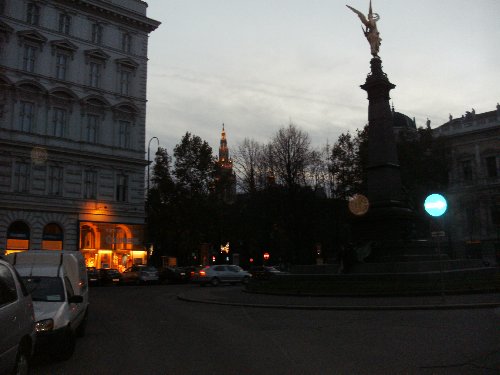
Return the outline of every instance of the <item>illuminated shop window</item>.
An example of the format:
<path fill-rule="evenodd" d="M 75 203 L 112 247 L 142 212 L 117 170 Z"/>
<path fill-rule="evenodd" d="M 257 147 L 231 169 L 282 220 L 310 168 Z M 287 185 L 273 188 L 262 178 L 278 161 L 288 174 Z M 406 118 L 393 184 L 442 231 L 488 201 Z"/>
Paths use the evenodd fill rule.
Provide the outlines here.
<path fill-rule="evenodd" d="M 80 248 L 83 249 L 95 249 L 95 234 L 93 229 L 89 226 L 85 225 L 81 227 L 80 234 Z"/>
<path fill-rule="evenodd" d="M 11 224 L 8 229 L 7 234 L 7 245 L 6 254 L 21 251 L 29 250 L 30 232 L 28 225 L 24 222 L 20 221 L 16 221 Z"/>
<path fill-rule="evenodd" d="M 43 231 L 42 244 L 42 250 L 63 250 L 63 230 L 58 224 L 54 223 L 50 223 L 45 226 Z"/>

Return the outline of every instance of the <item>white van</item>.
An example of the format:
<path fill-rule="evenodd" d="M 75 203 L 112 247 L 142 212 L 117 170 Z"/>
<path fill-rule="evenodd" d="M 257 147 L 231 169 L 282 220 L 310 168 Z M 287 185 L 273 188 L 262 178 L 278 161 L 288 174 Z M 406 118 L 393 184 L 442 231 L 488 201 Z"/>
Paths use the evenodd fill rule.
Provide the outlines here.
<path fill-rule="evenodd" d="M 34 308 L 37 336 L 36 352 L 49 353 L 64 359 L 71 357 L 75 348 L 76 336 L 84 336 L 88 315 L 88 282 L 84 259 L 81 253 L 77 251 L 30 250 L 23 252 L 11 254 L 7 257 L 9 261 L 16 269 L 31 292 Z"/>

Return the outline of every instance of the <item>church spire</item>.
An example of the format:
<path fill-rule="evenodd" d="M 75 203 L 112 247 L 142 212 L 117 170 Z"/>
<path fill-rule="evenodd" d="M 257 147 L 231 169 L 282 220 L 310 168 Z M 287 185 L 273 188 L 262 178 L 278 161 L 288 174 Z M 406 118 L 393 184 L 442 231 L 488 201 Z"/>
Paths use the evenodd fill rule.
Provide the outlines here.
<path fill-rule="evenodd" d="M 226 136 L 224 122 L 222 125 L 221 140 L 220 139 L 219 155 L 219 162 L 220 166 L 224 168 L 228 168 L 228 167 L 232 168 L 232 163 L 230 159 L 229 158 L 229 149 L 228 151 Z"/>

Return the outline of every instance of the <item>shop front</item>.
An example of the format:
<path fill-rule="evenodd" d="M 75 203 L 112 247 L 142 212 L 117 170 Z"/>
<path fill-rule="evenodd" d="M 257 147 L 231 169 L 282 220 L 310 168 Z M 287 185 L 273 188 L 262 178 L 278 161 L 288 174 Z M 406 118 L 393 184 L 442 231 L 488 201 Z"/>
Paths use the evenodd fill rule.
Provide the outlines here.
<path fill-rule="evenodd" d="M 148 259 L 148 253 L 143 245 L 144 233 L 144 225 L 117 223 L 109 223 L 86 221 L 79 221 L 80 242 L 79 249 L 84 256 L 87 267 L 104 268 L 112 268 L 117 269 L 121 272 L 135 264 L 146 264 Z"/>

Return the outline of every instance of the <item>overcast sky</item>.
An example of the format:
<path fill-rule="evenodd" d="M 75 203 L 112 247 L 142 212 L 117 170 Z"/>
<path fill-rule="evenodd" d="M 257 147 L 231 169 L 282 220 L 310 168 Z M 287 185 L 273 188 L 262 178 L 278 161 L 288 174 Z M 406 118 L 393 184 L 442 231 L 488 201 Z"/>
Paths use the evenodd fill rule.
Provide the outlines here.
<path fill-rule="evenodd" d="M 263 143 L 270 141 L 278 129 L 292 122 L 310 135 L 314 147 L 322 147 L 328 140 L 332 145 L 341 133 L 363 127 L 367 120 L 367 94 L 358 86 L 364 83 L 370 67 L 370 48 L 361 30 L 361 21 L 345 4 L 368 14 L 369 0 L 148 0 L 148 17 L 163 22 L 149 37 L 148 96 L 146 142 L 155 135 L 170 154 L 187 130 L 207 141 L 217 154 L 222 123 L 225 124 L 230 152 L 246 137 Z M 416 118 L 417 126 L 424 126 L 428 117 L 433 128 L 447 122 L 450 112 L 455 119 L 473 108 L 479 113 L 493 110 L 500 99 L 500 0 L 372 0 L 373 11 L 380 14 L 378 26 L 382 40 L 380 55 L 385 73 L 396 87 L 390 94 L 395 110 Z"/>

